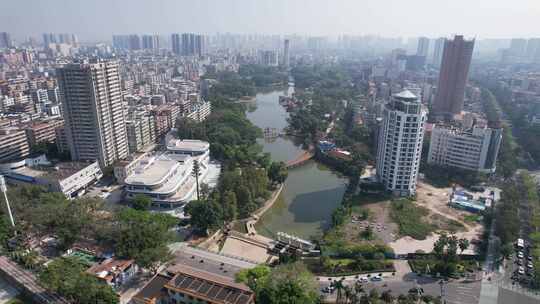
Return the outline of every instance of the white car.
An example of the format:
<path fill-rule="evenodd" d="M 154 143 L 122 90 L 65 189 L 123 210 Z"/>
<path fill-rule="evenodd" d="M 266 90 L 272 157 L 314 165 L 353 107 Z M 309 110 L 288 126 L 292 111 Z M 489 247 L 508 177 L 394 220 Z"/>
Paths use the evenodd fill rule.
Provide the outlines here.
<path fill-rule="evenodd" d="M 525 273 L 524 269 L 521 265 L 518 269 L 518 273 L 521 275 L 524 275 Z"/>
<path fill-rule="evenodd" d="M 531 269 L 534 267 L 533 263 L 532 262 L 528 262 L 527 267 Z"/>
<path fill-rule="evenodd" d="M 358 280 L 359 283 L 365 283 L 369 282 L 368 278 L 366 277 L 360 277 Z"/>
<path fill-rule="evenodd" d="M 523 259 L 524 255 L 523 256 L 523 252 L 519 251 L 521 252 L 518 252 L 517 256 L 519 259 Z"/>

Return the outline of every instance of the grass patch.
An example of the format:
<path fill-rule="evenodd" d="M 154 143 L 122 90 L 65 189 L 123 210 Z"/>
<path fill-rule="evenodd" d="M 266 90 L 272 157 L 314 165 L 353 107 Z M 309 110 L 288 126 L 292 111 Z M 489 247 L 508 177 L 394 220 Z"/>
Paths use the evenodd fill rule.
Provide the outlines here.
<path fill-rule="evenodd" d="M 391 202 L 391 206 L 390 215 L 393 220 L 399 227 L 399 234 L 403 236 L 409 236 L 415 239 L 420 240 L 426 239 L 429 234 L 436 230 L 436 227 L 425 220 L 424 218 L 429 212 L 427 208 L 416 205 L 413 201 L 406 199 L 399 199 Z"/>
<path fill-rule="evenodd" d="M 429 219 L 433 226 L 438 230 L 443 230 L 452 233 L 456 233 L 465 230 L 465 226 L 460 222 L 452 219 L 449 219 L 439 214 L 433 214 L 429 216 Z"/>
<path fill-rule="evenodd" d="M 437 275 L 437 267 L 438 261 L 431 259 L 415 259 L 413 260 L 409 260 L 408 262 L 413 272 L 421 274 Z M 471 260 L 460 260 L 456 265 L 455 270 L 452 276 L 462 276 L 468 273 L 472 273 L 481 270 L 477 261 Z"/>
<path fill-rule="evenodd" d="M 392 196 L 384 193 L 378 194 L 359 193 L 359 194 L 354 195 L 351 199 L 352 204 L 353 208 L 356 206 L 362 206 L 368 204 L 378 203 L 388 201 L 392 199 Z"/>
<path fill-rule="evenodd" d="M 464 221 L 470 223 L 474 223 L 479 222 L 480 218 L 480 216 L 475 214 L 470 214 L 472 215 L 467 215 L 464 217 Z"/>
<path fill-rule="evenodd" d="M 320 259 L 303 259 L 303 261 L 311 272 L 317 275 L 330 276 L 344 276 L 368 273 L 395 271 L 392 260 L 356 259 L 337 259 L 324 257 Z"/>

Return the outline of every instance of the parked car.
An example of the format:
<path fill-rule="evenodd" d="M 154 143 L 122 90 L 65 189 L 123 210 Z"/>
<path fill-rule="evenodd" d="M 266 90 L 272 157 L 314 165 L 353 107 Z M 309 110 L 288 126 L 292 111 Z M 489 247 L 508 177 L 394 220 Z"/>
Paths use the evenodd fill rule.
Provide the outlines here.
<path fill-rule="evenodd" d="M 376 277 L 372 277 L 371 280 L 373 282 L 379 282 L 383 280 L 381 277 L 375 276 Z"/>
<path fill-rule="evenodd" d="M 368 278 L 366 277 L 360 277 L 358 280 L 359 283 L 365 283 L 369 282 Z"/>

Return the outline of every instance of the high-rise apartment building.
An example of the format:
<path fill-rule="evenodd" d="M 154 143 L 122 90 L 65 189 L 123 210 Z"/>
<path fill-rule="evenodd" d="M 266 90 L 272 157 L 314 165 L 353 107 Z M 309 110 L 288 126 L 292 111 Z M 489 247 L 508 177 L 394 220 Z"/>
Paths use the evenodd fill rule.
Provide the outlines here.
<path fill-rule="evenodd" d="M 57 43 L 57 39 L 55 34 L 51 33 L 44 33 L 43 36 L 43 43 L 45 47 L 47 47 L 52 43 Z"/>
<path fill-rule="evenodd" d="M 159 35 L 143 35 L 142 38 L 142 49 L 149 50 L 158 50 L 160 47 L 160 42 Z"/>
<path fill-rule="evenodd" d="M 441 64 L 442 56 L 445 42 L 445 38 L 439 38 L 435 40 L 433 52 L 433 56 L 431 64 L 434 66 L 439 67 Z"/>
<path fill-rule="evenodd" d="M 0 32 L 0 49 L 3 48 L 9 48 L 13 46 L 10 34 L 6 32 Z"/>
<path fill-rule="evenodd" d="M 432 131 L 428 159 L 428 163 L 487 173 L 494 173 L 496 169 L 496 162 L 500 145 L 502 140 L 502 129 L 496 129 L 474 126 L 470 129 L 463 129 L 450 126 L 440 125 L 435 125 Z"/>
<path fill-rule="evenodd" d="M 527 44 L 526 53 L 526 58 L 530 61 L 535 62 L 539 61 L 536 59 L 540 59 L 539 54 L 540 56 L 540 38 L 532 38 L 528 40 Z"/>
<path fill-rule="evenodd" d="M 128 157 L 128 147 L 125 120 L 121 94 L 120 79 L 117 61 L 96 61 L 90 63 L 86 62 L 69 64 L 57 70 L 59 84 L 62 98 L 63 114 L 65 122 L 65 131 L 67 140 L 73 160 L 98 160 L 102 167 L 110 166 L 116 160 Z"/>
<path fill-rule="evenodd" d="M 192 33 L 183 33 L 181 36 L 181 55 L 186 56 L 202 56 L 205 52 L 206 40 L 203 35 L 199 35 Z M 174 36 L 173 38 L 173 52 L 174 50 Z"/>
<path fill-rule="evenodd" d="M 445 41 L 440 72 L 438 82 L 437 93 L 433 107 L 433 115 L 437 118 L 450 118 L 457 114 L 460 114 L 463 108 L 465 89 L 468 77 L 469 68 L 474 47 L 474 40 L 466 40 L 460 35 L 456 35 L 454 39 Z"/>
<path fill-rule="evenodd" d="M 377 162 L 376 166 L 378 179 L 384 185 L 385 189 L 399 196 L 415 195 L 417 178 L 420 162 L 425 125 L 427 118 L 427 110 L 421 103 L 418 97 L 406 89 L 403 92 L 393 95 L 391 101 L 383 108 L 383 114 L 382 123 L 379 130 L 377 152 Z"/>
<path fill-rule="evenodd" d="M 427 57 L 429 50 L 429 42 L 430 42 L 429 38 L 425 37 L 419 37 L 418 39 L 417 50 L 416 55 L 420 56 Z"/>
<path fill-rule="evenodd" d="M 278 52 L 277 52 L 273 50 L 260 50 L 258 55 L 259 63 L 263 65 L 270 66 L 278 66 L 279 63 L 278 58 Z"/>
<path fill-rule="evenodd" d="M 511 39 L 510 47 L 510 51 L 513 56 L 521 57 L 525 55 L 526 50 L 527 46 L 527 40 L 522 38 L 513 38 L 515 39 Z"/>
<path fill-rule="evenodd" d="M 29 146 L 25 131 L 17 128 L 12 127 L 0 128 L 0 163 L 14 161 L 23 159 L 29 155 Z"/>
<path fill-rule="evenodd" d="M 141 48 L 141 41 L 139 35 L 133 34 L 131 35 L 129 35 L 129 49 L 132 50 L 140 50 Z"/>
<path fill-rule="evenodd" d="M 284 42 L 283 62 L 283 66 L 287 69 L 290 65 L 290 43 L 289 39 L 285 39 Z"/>
<path fill-rule="evenodd" d="M 171 35 L 171 40 L 172 52 L 177 55 L 181 55 L 182 51 L 182 44 L 181 39 L 179 34 L 175 33 Z"/>

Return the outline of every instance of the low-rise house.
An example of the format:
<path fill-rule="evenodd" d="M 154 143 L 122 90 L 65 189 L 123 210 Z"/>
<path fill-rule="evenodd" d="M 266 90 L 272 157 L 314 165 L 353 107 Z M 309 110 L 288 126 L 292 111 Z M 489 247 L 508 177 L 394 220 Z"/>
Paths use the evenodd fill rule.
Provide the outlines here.
<path fill-rule="evenodd" d="M 121 286 L 125 283 L 132 279 L 134 275 L 138 272 L 139 268 L 135 263 L 134 260 L 130 260 L 118 259 L 113 257 L 94 264 L 86 272 L 95 276 L 100 280 L 106 283 L 115 289 L 119 288 Z"/>

